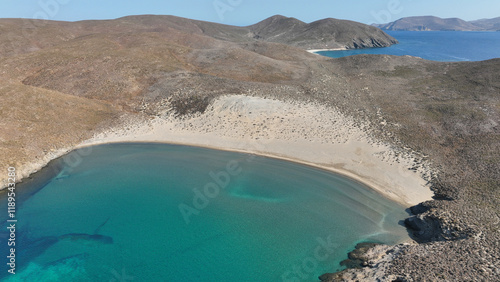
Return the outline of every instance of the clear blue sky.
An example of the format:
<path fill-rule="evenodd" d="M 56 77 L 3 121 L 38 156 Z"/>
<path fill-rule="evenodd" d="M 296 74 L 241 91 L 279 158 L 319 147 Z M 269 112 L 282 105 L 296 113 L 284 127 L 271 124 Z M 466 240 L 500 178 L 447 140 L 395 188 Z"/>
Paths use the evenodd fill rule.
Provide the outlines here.
<path fill-rule="evenodd" d="M 492 18 L 500 16 L 500 0 L 348 0 L 247 0 L 181 0 L 177 1 L 169 0 L 0 0 L 0 18 L 47 18 L 53 20 L 59 20 L 72 21 L 90 19 L 112 19 L 128 15 L 149 14 L 164 14 L 236 25 L 249 25 L 276 14 L 293 17 L 309 22 L 328 17 L 353 20 L 365 23 L 383 23 L 408 16 L 434 15 L 441 17 L 458 17 L 468 21 L 483 18 Z"/>

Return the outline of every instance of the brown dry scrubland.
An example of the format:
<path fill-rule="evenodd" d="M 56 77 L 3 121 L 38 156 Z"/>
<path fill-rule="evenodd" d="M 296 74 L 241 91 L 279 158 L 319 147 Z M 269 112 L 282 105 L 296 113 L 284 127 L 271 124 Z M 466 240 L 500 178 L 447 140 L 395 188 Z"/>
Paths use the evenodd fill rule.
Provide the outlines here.
<path fill-rule="evenodd" d="M 212 100 L 222 95 L 233 94 L 271 98 L 286 101 L 316 102 L 332 106 L 349 116 L 370 124 L 370 135 L 402 151 L 415 150 L 430 162 L 437 173 L 430 182 L 436 198 L 410 209 L 413 213 L 406 223 L 413 238 L 420 243 L 385 247 L 376 254 L 384 259 L 368 258 L 364 268 L 321 276 L 326 281 L 344 280 L 421 281 L 493 281 L 500 276 L 499 256 L 500 117 L 500 60 L 452 63 L 433 62 L 411 57 L 364 55 L 334 59 L 311 54 L 300 48 L 349 47 L 387 45 L 395 42 L 366 38 L 314 45 L 314 38 L 304 38 L 304 27 L 288 36 L 299 40 L 294 43 L 283 39 L 272 40 L 272 30 L 289 29 L 290 19 L 275 16 L 264 25 L 241 28 L 206 23 L 173 17 L 139 16 L 107 21 L 61 22 L 0 19 L 0 132 L 1 172 L 9 166 L 25 168 L 37 162 L 43 163 L 52 152 L 73 147 L 97 133 L 121 123 L 125 119 L 139 117 L 148 119 L 159 115 L 167 100 L 180 117 L 205 110 Z M 345 22 L 326 21 L 318 24 L 319 35 L 336 28 L 356 33 L 362 32 Z M 373 28 L 360 28 L 365 34 Z"/>

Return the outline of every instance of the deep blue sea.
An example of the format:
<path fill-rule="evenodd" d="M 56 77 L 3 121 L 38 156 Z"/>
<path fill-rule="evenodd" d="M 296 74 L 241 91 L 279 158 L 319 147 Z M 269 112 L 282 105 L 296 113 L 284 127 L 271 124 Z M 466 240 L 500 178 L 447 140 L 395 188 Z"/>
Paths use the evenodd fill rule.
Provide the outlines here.
<path fill-rule="evenodd" d="M 403 207 L 385 198 L 359 183 L 330 172 L 291 162 L 245 154 L 192 147 L 161 144 L 114 144 L 98 146 L 72 153 L 59 161 L 60 168 L 43 183 L 24 187 L 19 186 L 16 217 L 16 275 L 8 274 L 6 268 L 8 248 L 4 239 L 8 237 L 6 215 L 2 212 L 2 232 L 0 279 L 4 281 L 139 281 L 317 281 L 319 275 L 341 269 L 340 263 L 357 243 L 367 241 L 393 244 L 408 239 L 407 231 L 398 223 L 407 216 Z M 1 209 L 7 211 L 5 195 L 0 195 Z"/>
<path fill-rule="evenodd" d="M 471 32 L 449 31 L 387 31 L 387 33 L 397 39 L 401 43 L 385 48 L 372 48 L 343 51 L 323 51 L 317 53 L 326 56 L 336 58 L 353 55 L 362 54 L 408 55 L 413 56 L 420 57 L 424 59 L 436 61 L 477 61 L 486 60 L 494 58 L 500 58 L 500 32 Z"/>

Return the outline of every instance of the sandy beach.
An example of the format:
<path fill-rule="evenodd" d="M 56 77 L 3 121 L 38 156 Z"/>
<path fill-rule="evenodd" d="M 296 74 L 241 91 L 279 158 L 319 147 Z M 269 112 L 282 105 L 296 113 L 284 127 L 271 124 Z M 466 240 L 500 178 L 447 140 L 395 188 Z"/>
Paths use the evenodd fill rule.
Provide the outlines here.
<path fill-rule="evenodd" d="M 349 49 L 345 47 L 341 47 L 341 48 L 322 49 L 316 49 L 306 50 L 311 53 L 315 53 L 325 51 L 344 51 Z"/>
<path fill-rule="evenodd" d="M 44 167 L 48 162 L 75 149 L 102 144 L 124 142 L 156 142 L 188 145 L 257 154 L 297 162 L 343 174 L 372 188 L 389 198 L 409 207 L 432 198 L 433 194 L 427 184 L 431 172 L 421 160 L 410 152 L 398 152 L 389 146 L 370 138 L 368 125 L 362 124 L 332 108 L 317 104 L 298 102 L 289 103 L 276 100 L 240 95 L 228 95 L 219 98 L 212 102 L 204 113 L 181 118 L 176 118 L 167 106 L 162 115 L 151 119 L 127 116 L 123 118 L 121 125 L 96 134 L 90 139 L 71 147 L 48 152 L 45 156 L 25 165 L 17 170 L 19 181 Z"/>
<path fill-rule="evenodd" d="M 165 111 L 165 115 L 149 120 L 129 120 L 120 127 L 111 129 L 96 135 L 91 139 L 80 144 L 77 148 L 100 144 L 120 142 L 158 142 L 189 145 L 258 154 L 303 163 L 343 174 L 369 186 L 391 199 L 399 202 L 406 206 L 411 206 L 430 199 L 433 195 L 426 183 L 425 176 L 429 172 L 423 167 L 415 171 L 409 170 L 418 160 L 410 154 L 398 154 L 388 146 L 374 141 L 366 133 L 367 129 L 365 125 L 355 125 L 354 120 L 341 114 L 333 109 L 318 104 L 290 103 L 275 100 L 237 95 L 222 97 L 214 101 L 204 113 L 181 119 L 177 118 Z"/>

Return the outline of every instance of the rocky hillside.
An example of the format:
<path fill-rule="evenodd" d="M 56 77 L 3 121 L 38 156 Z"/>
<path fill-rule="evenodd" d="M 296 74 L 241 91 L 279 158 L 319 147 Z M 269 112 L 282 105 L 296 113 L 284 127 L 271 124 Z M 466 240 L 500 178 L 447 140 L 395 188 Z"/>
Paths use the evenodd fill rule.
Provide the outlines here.
<path fill-rule="evenodd" d="M 126 35 L 148 34 L 147 40 L 153 40 L 154 35 L 165 41 L 169 41 L 171 48 L 173 44 L 190 48 L 220 47 L 219 41 L 244 44 L 257 44 L 261 42 L 270 42 L 281 43 L 305 49 L 335 48 L 342 47 L 353 48 L 386 47 L 398 42 L 377 28 L 359 23 L 344 20 L 326 19 L 307 24 L 296 19 L 279 16 L 274 16 L 254 25 L 243 27 L 232 26 L 171 16 L 130 16 L 114 20 L 104 21 L 61 22 L 23 19 L 0 19 L 0 57 L 35 51 L 70 41 L 74 42 L 96 38 L 103 35 L 112 36 L 120 35 L 122 41 L 126 41 Z"/>
<path fill-rule="evenodd" d="M 313 22 L 308 24 L 294 18 L 285 17 L 280 15 L 276 15 L 251 26 L 243 27 L 232 26 L 200 21 L 191 20 L 169 16 L 156 17 L 138 16 L 128 17 L 121 19 L 127 21 L 139 22 L 151 26 L 157 26 L 157 28 L 174 28 L 186 32 L 209 36 L 216 39 L 234 42 L 248 42 L 263 41 L 268 42 L 281 43 L 305 49 L 340 48 L 349 48 L 386 47 L 398 43 L 397 40 L 388 35 L 379 29 L 371 26 L 355 22 L 330 18 Z"/>
<path fill-rule="evenodd" d="M 469 31 L 492 30 L 500 30 L 499 19 L 483 20 L 468 22 L 458 18 L 445 18 L 447 19 L 431 16 L 419 16 L 415 17 L 410 17 L 402 18 L 390 23 L 373 25 L 383 30 L 393 30 L 416 31 Z"/>
<path fill-rule="evenodd" d="M 308 49 L 347 48 L 351 49 L 356 48 L 381 47 L 386 47 L 398 43 L 398 41 L 376 28 L 352 21 L 334 19 L 330 18 L 317 21 L 308 24 L 293 18 L 289 18 L 281 16 L 274 16 L 254 25 L 248 27 L 255 38 L 269 42 L 281 43 Z"/>

